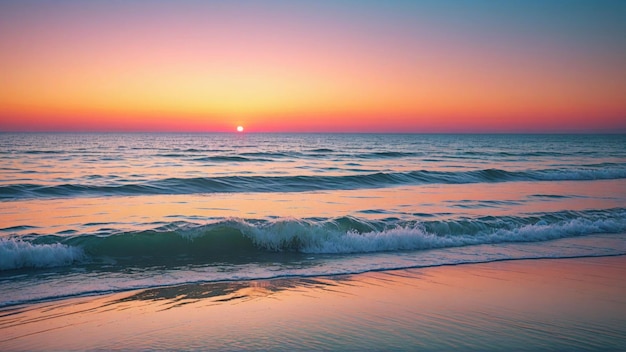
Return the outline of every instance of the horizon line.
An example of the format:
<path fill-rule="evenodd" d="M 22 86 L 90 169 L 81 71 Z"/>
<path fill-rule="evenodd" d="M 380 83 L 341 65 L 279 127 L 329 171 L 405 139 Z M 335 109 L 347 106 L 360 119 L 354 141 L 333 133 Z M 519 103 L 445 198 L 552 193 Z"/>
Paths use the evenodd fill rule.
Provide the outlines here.
<path fill-rule="evenodd" d="M 446 134 L 461 135 L 595 135 L 615 135 L 626 134 L 626 130 L 596 131 L 425 131 L 421 132 L 417 131 L 406 132 L 394 131 L 383 131 L 379 132 L 367 131 L 246 131 L 242 132 L 234 131 L 198 131 L 136 130 L 42 130 L 0 130 L 1 134 L 21 133 L 44 134 L 48 133 L 71 134 L 165 134 L 229 134 L 238 135 L 281 134 L 371 134 L 408 135 L 412 134 L 419 135 L 442 135 Z"/>

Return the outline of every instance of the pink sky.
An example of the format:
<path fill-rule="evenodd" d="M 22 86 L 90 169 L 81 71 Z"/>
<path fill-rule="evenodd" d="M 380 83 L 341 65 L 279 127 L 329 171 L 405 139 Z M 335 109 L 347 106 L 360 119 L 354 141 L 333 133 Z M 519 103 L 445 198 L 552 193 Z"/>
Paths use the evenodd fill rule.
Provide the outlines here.
<path fill-rule="evenodd" d="M 624 42 L 626 5 L 614 2 L 525 2 L 518 4 L 475 3 L 471 6 L 444 2 L 313 2 L 264 1 L 252 2 L 148 1 L 124 2 L 95 1 L 9 1 L 0 3 L 0 130 L 229 131 L 242 124 L 249 131 L 452 132 L 567 132 L 626 131 L 626 46 Z"/>

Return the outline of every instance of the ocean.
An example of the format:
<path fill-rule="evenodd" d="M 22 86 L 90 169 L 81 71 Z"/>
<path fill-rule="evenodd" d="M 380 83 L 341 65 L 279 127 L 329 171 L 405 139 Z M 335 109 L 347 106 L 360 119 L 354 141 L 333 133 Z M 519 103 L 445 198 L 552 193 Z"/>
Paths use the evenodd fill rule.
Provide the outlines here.
<path fill-rule="evenodd" d="M 540 135 L 336 134 L 273 134 L 231 133 L 213 134 L 125 133 L 1 133 L 0 138 L 0 307 L 22 306 L 76 297 L 189 284 L 283 278 L 311 278 L 378 271 L 524 259 L 611 256 L 626 254 L 626 135 Z"/>

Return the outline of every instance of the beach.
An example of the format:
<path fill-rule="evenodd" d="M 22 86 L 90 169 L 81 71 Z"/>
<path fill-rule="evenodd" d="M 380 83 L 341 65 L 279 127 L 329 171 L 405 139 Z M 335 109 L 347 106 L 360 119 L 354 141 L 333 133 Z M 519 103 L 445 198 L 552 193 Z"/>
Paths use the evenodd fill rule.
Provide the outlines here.
<path fill-rule="evenodd" d="M 91 297 L 81 297 L 3 309 L 0 314 L 0 347 L 3 351 L 100 350 L 459 350 L 624 350 L 626 344 L 626 256 L 592 258 L 520 260 L 376 272 L 354 275 L 223 282 L 165 287 Z"/>
<path fill-rule="evenodd" d="M 0 351 L 9 350 L 587 350 L 624 349 L 626 222 L 626 145 L 624 135 L 489 135 L 343 134 L 17 133 L 1 135 L 0 165 Z"/>
<path fill-rule="evenodd" d="M 626 1 L 447 2 L 443 1 L 148 1 L 0 0 L 0 297 L 0 351 L 626 351 L 626 61 Z"/>

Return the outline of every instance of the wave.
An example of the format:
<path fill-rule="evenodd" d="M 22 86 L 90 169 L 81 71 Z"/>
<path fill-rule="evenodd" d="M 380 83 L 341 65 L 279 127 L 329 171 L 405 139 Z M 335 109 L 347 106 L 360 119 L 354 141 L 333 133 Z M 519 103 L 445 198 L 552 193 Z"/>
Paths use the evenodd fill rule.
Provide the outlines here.
<path fill-rule="evenodd" d="M 485 244 L 516 242 L 533 242 L 598 233 L 618 233 L 626 231 L 626 212 L 621 210 L 616 212 L 615 217 L 607 217 L 605 213 L 590 213 L 568 212 L 546 215 L 539 217 L 490 217 L 473 220 L 416 222 L 404 224 L 400 223 L 392 227 L 379 230 L 370 222 L 348 218 L 342 218 L 330 222 L 321 226 L 311 222 L 290 220 L 282 220 L 262 226 L 244 226 L 241 231 L 253 240 L 255 245 L 261 248 L 275 251 L 294 250 L 306 253 L 329 254 L 341 254 L 407 250 L 419 250 Z"/>
<path fill-rule="evenodd" d="M 490 158 L 497 157 L 513 157 L 518 158 L 541 157 L 567 157 L 575 155 L 578 156 L 593 156 L 595 155 L 602 156 L 602 154 L 596 151 L 548 151 L 521 151 L 517 152 L 503 151 L 488 151 L 483 150 L 479 151 L 459 151 L 456 156 L 460 155 Z"/>
<path fill-rule="evenodd" d="M 4 270 L 26 268 L 44 268 L 68 265 L 74 262 L 85 259 L 84 253 L 81 248 L 65 245 L 60 243 L 42 244 L 34 244 L 21 240 L 20 239 L 0 239 L 0 270 Z"/>
<path fill-rule="evenodd" d="M 307 150 L 307 152 L 316 153 L 332 153 L 336 152 L 332 149 L 324 148 L 315 148 L 317 149 L 313 149 Z"/>
<path fill-rule="evenodd" d="M 576 212 L 569 211 L 522 217 L 505 216 L 443 221 L 439 220 L 427 221 L 370 221 L 354 217 L 344 217 L 329 219 L 291 219 L 257 220 L 223 219 L 211 224 L 202 225 L 178 222 L 147 231 L 121 233 L 106 235 L 87 234 L 72 236 L 51 235 L 4 239 L 0 241 L 0 269 L 39 268 L 66 265 L 87 260 L 108 263 L 110 258 L 121 265 L 135 266 L 150 265 L 180 265 L 180 261 L 208 264 L 215 263 L 276 262 L 275 254 L 303 253 L 328 255 L 433 249 L 504 243 L 544 241 L 595 234 L 618 233 L 626 232 L 626 209 L 619 209 Z"/>
<path fill-rule="evenodd" d="M 248 157 L 255 157 L 276 158 L 288 158 L 300 156 L 302 154 L 295 152 L 243 152 L 238 155 L 240 155 Z"/>
<path fill-rule="evenodd" d="M 132 184 L 87 185 L 83 184 L 42 185 L 34 184 L 14 184 L 0 187 L 0 199 L 14 199 L 36 197 L 69 197 L 81 195 L 93 196 L 120 195 L 183 194 L 230 192 L 299 192 L 304 191 L 373 188 L 391 187 L 401 185 L 486 183 L 528 181 L 566 181 L 620 179 L 626 178 L 626 168 L 620 167 L 605 167 L 607 168 L 546 169 L 523 171 L 509 171 L 498 169 L 489 169 L 455 172 L 433 171 L 422 170 L 402 173 L 378 173 L 332 176 L 227 176 L 217 177 L 171 178 Z"/>
<path fill-rule="evenodd" d="M 423 155 L 423 153 L 408 152 L 387 151 L 383 152 L 377 152 L 358 154 L 349 156 L 354 157 L 361 159 L 386 159 L 401 158 L 414 156 Z"/>
<path fill-rule="evenodd" d="M 270 161 L 267 159 L 252 159 L 240 156 L 225 156 L 221 155 L 223 156 L 215 156 L 201 157 L 193 159 L 191 160 L 195 161 L 199 161 L 220 162 L 239 162 L 262 161 Z"/>
<path fill-rule="evenodd" d="M 27 150 L 22 152 L 22 153 L 27 154 L 63 154 L 67 152 L 60 150 Z"/>

